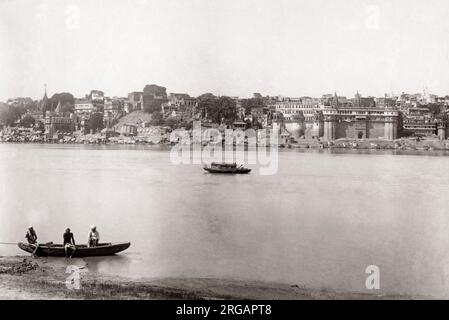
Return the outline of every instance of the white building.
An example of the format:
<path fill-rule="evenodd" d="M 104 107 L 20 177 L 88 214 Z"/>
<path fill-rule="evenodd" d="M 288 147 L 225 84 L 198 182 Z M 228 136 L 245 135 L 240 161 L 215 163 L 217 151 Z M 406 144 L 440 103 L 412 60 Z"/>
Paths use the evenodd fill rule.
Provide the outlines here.
<path fill-rule="evenodd" d="M 92 101 L 91 100 L 81 99 L 77 99 L 76 101 L 75 99 L 75 104 L 74 108 L 75 110 L 75 114 L 80 116 L 85 115 L 90 115 L 91 113 L 96 111 L 96 109 Z"/>
<path fill-rule="evenodd" d="M 318 99 L 306 97 L 301 98 L 284 98 L 276 102 L 272 105 L 270 107 L 276 111 L 282 113 L 285 121 L 290 121 L 294 120 L 294 116 L 302 113 L 306 121 L 313 121 L 314 116 L 316 111 L 323 109 Z"/>

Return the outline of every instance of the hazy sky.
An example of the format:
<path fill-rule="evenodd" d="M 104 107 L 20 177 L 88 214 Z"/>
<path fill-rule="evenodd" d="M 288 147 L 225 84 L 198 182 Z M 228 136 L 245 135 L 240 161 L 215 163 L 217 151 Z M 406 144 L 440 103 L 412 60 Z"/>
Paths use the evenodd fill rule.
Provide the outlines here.
<path fill-rule="evenodd" d="M 18 96 L 42 97 L 43 84 L 47 82 L 49 94 L 66 91 L 81 97 L 92 89 L 101 89 L 108 95 L 125 95 L 129 92 L 141 90 L 145 84 L 155 83 L 165 86 L 169 92 L 187 92 L 193 95 L 209 92 L 224 95 L 250 96 L 254 92 L 260 92 L 264 95 L 318 96 L 335 91 L 342 95 L 352 96 L 357 89 L 364 95 L 382 95 L 386 92 L 422 92 L 424 87 L 437 94 L 449 94 L 449 0 L 396 0 L 392 1 L 338 0 L 235 0 L 138 0 L 134 1 L 96 0 L 77 1 L 35 0 L 0 0 L 0 100 Z"/>

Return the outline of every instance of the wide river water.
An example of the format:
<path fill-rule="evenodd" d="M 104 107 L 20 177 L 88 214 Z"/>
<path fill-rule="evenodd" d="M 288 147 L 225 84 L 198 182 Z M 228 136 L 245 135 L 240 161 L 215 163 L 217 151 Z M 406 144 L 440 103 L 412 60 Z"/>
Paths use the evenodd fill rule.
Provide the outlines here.
<path fill-rule="evenodd" d="M 70 226 L 78 243 L 86 242 L 90 225 L 97 224 L 103 242 L 131 241 L 132 247 L 118 256 L 90 259 L 89 268 L 121 276 L 145 278 L 178 277 L 207 277 L 229 279 L 270 281 L 321 289 L 325 288 L 365 292 L 366 267 L 373 264 L 380 268 L 380 293 L 393 293 L 449 297 L 449 156 L 439 153 L 399 154 L 389 151 L 365 152 L 347 152 L 283 150 L 279 152 L 279 167 L 276 175 L 258 175 L 257 165 L 249 165 L 255 170 L 249 175 L 214 175 L 203 172 L 201 165 L 174 165 L 170 160 L 170 151 L 159 147 L 14 144 L 0 144 L 0 241 L 11 242 L 23 241 L 27 225 L 33 225 L 38 233 L 40 242 L 61 242 L 64 229 Z M 0 245 L 0 255 L 23 254 L 14 246 Z"/>

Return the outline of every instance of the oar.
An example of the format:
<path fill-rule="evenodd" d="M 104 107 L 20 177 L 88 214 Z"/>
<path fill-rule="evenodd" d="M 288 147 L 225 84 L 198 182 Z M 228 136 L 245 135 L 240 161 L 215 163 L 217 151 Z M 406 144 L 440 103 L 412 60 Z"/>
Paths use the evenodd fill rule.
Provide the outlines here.
<path fill-rule="evenodd" d="M 0 244 L 9 245 L 17 245 L 17 243 L 7 242 L 0 242 Z"/>

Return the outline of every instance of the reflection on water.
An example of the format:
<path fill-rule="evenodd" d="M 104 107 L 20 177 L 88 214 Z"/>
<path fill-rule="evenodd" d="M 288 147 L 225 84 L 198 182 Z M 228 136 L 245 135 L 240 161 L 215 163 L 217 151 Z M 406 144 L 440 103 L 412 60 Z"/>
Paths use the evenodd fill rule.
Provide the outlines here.
<path fill-rule="evenodd" d="M 423 155 L 388 151 L 369 152 L 363 151 L 344 152 L 283 150 L 279 154 L 279 170 L 275 176 L 262 176 L 256 172 L 249 175 L 221 176 L 204 173 L 200 165 L 171 165 L 168 150 L 152 147 L 0 144 L 0 241 L 22 241 L 27 225 L 34 224 L 41 242 L 59 242 L 66 227 L 70 227 L 78 243 L 86 242 L 90 224 L 97 225 L 103 241 L 132 241 L 128 250 L 114 257 L 85 259 L 90 269 L 131 277 L 207 277 L 275 281 L 309 286 L 365 291 L 365 267 L 374 263 L 381 268 L 381 293 L 433 294 L 446 297 L 449 286 L 449 217 L 446 197 L 449 180 L 449 159 L 438 152 L 427 152 Z M 0 254 L 21 254 L 17 248 L 0 246 Z"/>

